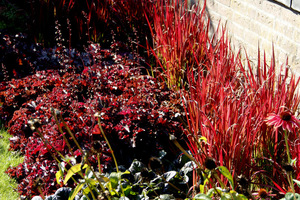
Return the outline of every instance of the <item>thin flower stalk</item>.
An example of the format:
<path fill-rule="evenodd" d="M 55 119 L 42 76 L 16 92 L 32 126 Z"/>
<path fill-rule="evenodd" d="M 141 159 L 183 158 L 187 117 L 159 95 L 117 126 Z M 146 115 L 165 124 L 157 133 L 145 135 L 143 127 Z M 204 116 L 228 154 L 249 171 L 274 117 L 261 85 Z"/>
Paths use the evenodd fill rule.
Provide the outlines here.
<path fill-rule="evenodd" d="M 284 137 L 286 149 L 286 152 L 288 160 L 287 161 L 288 165 L 292 165 L 291 160 L 289 147 L 288 138 L 288 133 L 296 132 L 295 131 L 295 127 L 300 128 L 300 120 L 299 120 L 293 115 L 288 111 L 284 111 L 277 115 L 273 113 L 269 114 L 269 115 L 266 119 L 266 124 L 269 126 L 273 126 L 276 131 L 276 133 L 280 127 L 284 132 Z M 295 195 L 295 191 L 292 174 L 290 171 L 287 171 L 287 178 L 290 186 L 294 195 L 294 199 L 296 199 Z"/>
<path fill-rule="evenodd" d="M 111 152 L 116 168 L 117 173 L 119 173 L 119 169 L 118 164 L 116 158 L 114 154 L 114 152 L 107 138 L 105 133 L 104 132 L 103 127 L 102 129 L 100 117 L 97 113 L 96 115 L 98 119 L 98 124 L 100 131 L 102 134 Z M 123 197 L 124 196 L 125 196 L 124 190 L 122 185 L 120 185 Z"/>

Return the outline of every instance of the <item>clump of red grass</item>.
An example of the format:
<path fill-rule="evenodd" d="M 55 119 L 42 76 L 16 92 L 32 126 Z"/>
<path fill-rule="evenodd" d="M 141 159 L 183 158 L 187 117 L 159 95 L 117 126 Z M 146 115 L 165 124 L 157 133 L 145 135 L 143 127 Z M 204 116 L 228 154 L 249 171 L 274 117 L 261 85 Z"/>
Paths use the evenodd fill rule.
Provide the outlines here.
<path fill-rule="evenodd" d="M 205 50 L 208 39 L 208 27 L 205 22 L 204 9 L 199 13 L 199 6 L 193 6 L 191 11 L 187 1 L 181 2 L 176 0 L 171 3 L 169 1 L 159 0 L 156 7 L 154 7 L 153 22 L 153 26 L 150 26 L 155 47 L 154 50 L 156 56 L 159 60 L 159 66 L 164 73 L 167 84 L 170 87 L 180 88 L 186 80 L 186 75 L 189 67 L 192 71 L 192 67 L 197 65 L 196 59 L 203 61 L 205 58 Z M 197 58 L 193 56 L 197 54 Z"/>
<path fill-rule="evenodd" d="M 255 66 L 249 61 L 244 65 L 239 54 L 235 55 L 231 49 L 228 39 L 224 30 L 217 38 L 209 38 L 209 24 L 206 19 L 205 8 L 205 2 L 201 10 L 197 5 L 189 9 L 186 3 L 181 5 L 177 0 L 172 3 L 162 0 L 155 9 L 152 33 L 154 40 L 154 52 L 160 67 L 166 76 L 166 82 L 170 88 L 182 89 L 182 98 L 186 113 L 188 143 L 189 149 L 194 157 L 199 163 L 203 164 L 207 156 L 215 158 L 220 166 L 226 166 L 235 177 L 242 175 L 258 185 L 269 185 L 279 192 L 286 192 L 289 186 L 286 173 L 282 170 L 282 166 L 286 160 L 286 155 L 283 137 L 271 127 L 266 127 L 265 120 L 269 113 L 279 113 L 288 109 L 292 114 L 296 113 L 300 100 L 297 90 L 299 80 L 282 65 L 278 73 L 276 73 L 275 58 L 274 52 L 269 65 L 265 56 L 261 61 L 259 52 L 257 65 Z M 299 146 L 298 137 L 299 130 L 294 134 L 288 134 L 292 146 L 290 150 L 293 158 L 297 158 L 294 178 L 299 178 L 300 174 Z M 207 138 L 207 143 L 199 142 L 201 137 Z"/>

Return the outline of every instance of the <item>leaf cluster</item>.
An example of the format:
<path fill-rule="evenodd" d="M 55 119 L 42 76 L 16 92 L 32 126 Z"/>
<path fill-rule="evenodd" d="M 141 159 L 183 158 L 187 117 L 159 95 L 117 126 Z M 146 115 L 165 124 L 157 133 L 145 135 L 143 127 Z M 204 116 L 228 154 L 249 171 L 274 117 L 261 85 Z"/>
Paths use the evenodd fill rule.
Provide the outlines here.
<path fill-rule="evenodd" d="M 56 69 L 41 70 L 32 75 L 4 82 L 0 94 L 0 98 L 3 103 L 0 111 L 9 126 L 9 132 L 12 136 L 10 146 L 12 150 L 17 150 L 25 155 L 25 160 L 17 167 L 9 169 L 7 172 L 19 182 L 19 191 L 22 195 L 31 196 L 39 193 L 36 182 L 41 179 L 42 183 L 41 187 L 44 194 L 50 194 L 57 186 L 55 182 L 55 173 L 58 169 L 57 164 L 52 156 L 58 153 L 55 150 L 66 156 L 76 156 L 76 160 L 81 160 L 82 154 L 78 150 L 74 142 L 70 140 L 71 152 L 67 144 L 63 137 L 67 134 L 66 128 L 61 123 L 56 123 L 51 112 L 51 108 L 59 110 L 63 119 L 78 140 L 80 147 L 89 152 L 91 163 L 97 163 L 95 152 L 101 152 L 101 168 L 110 170 L 111 162 L 111 152 L 100 133 L 98 124 L 94 114 L 99 113 L 103 129 L 111 143 L 120 164 L 129 165 L 135 157 L 146 163 L 151 156 L 155 156 L 163 149 L 173 155 L 177 154 L 178 150 L 168 141 L 168 134 L 173 133 L 181 137 L 183 127 L 178 117 L 184 113 L 178 99 L 179 94 L 173 92 L 150 76 L 142 73 L 143 66 L 139 62 L 139 58 L 130 58 L 130 54 L 120 56 L 116 51 L 107 49 L 102 49 L 96 44 L 92 44 L 85 51 L 91 55 L 93 61 L 91 66 L 85 66 L 79 69 L 74 65 L 65 64 L 64 70 Z M 38 120 L 41 133 L 49 141 L 49 145 L 45 145 L 36 131 L 31 129 L 28 122 L 32 119 Z M 64 51 L 60 54 L 69 54 Z M 13 116 L 8 114 L 14 112 Z M 72 138 L 66 136 L 68 140 Z"/>

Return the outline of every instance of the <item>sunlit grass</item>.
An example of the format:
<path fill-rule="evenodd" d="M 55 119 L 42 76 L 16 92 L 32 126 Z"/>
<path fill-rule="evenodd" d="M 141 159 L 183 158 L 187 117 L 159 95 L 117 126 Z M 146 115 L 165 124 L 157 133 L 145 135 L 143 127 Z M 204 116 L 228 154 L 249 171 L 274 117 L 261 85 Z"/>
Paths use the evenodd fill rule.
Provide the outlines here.
<path fill-rule="evenodd" d="M 8 151 L 9 145 L 9 139 L 10 135 L 5 131 L 4 130 L 0 130 L 0 199 L 11 200 L 15 200 L 19 199 L 19 196 L 16 190 L 17 186 L 15 180 L 11 179 L 10 178 L 5 172 L 9 166 L 16 166 L 20 163 L 22 162 L 23 158 L 18 155 L 18 154 L 14 152 Z"/>

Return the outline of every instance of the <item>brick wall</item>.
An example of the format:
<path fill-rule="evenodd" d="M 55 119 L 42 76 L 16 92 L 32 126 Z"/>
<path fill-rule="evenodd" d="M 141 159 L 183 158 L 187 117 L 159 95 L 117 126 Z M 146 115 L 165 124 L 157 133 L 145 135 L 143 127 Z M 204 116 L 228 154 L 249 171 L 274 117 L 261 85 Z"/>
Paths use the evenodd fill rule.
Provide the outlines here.
<path fill-rule="evenodd" d="M 226 29 L 233 45 L 237 49 L 242 48 L 246 49 L 248 55 L 254 62 L 257 58 L 258 46 L 262 52 L 265 51 L 268 59 L 270 60 L 272 49 L 272 43 L 274 46 L 276 61 L 280 64 L 285 63 L 287 57 L 288 57 L 291 70 L 298 75 L 300 75 L 300 16 L 298 11 L 291 7 L 293 4 L 285 5 L 274 1 L 262 0 L 207 0 L 207 10 L 211 21 L 212 27 L 216 28 L 220 19 L 222 25 L 226 25 Z"/>

